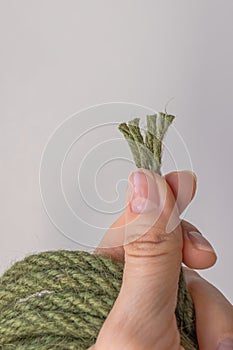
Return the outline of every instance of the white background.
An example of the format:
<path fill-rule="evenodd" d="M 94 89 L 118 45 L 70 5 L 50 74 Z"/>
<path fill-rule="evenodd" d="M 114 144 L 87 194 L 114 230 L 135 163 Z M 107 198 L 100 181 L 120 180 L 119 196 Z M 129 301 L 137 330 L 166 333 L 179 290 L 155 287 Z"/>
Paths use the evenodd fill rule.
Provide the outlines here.
<path fill-rule="evenodd" d="M 198 226 L 205 236 L 213 243 L 218 255 L 218 262 L 214 267 L 202 273 L 221 290 L 229 299 L 233 300 L 232 257 L 233 236 L 232 223 L 232 188 L 233 108 L 233 2 L 229 0 L 200 0 L 192 1 L 182 0 L 140 1 L 136 0 L 62 1 L 55 0 L 45 1 L 7 1 L 0 1 L 0 157 L 1 161 L 0 206 L 0 262 L 1 273 L 15 261 L 30 253 L 58 248 L 79 249 L 78 245 L 65 237 L 53 226 L 46 214 L 41 201 L 38 176 L 42 152 L 48 139 L 57 126 L 70 115 L 83 108 L 104 102 L 115 101 L 131 102 L 162 110 L 169 99 L 175 97 L 169 104 L 168 111 L 177 115 L 176 127 L 184 139 L 191 157 L 193 168 L 198 177 L 198 189 L 196 197 L 189 209 L 186 218 Z"/>

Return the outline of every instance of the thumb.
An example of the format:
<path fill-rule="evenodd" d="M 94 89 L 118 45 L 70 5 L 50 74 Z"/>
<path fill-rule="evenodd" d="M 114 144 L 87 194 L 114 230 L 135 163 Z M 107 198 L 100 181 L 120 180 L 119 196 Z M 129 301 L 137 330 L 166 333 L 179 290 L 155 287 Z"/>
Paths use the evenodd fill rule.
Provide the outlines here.
<path fill-rule="evenodd" d="M 177 299 L 178 283 L 182 259 L 182 232 L 179 223 L 179 214 L 172 191 L 164 178 L 153 172 L 144 169 L 140 169 L 130 175 L 127 193 L 127 205 L 125 219 L 125 264 L 122 287 L 119 298 L 124 305 L 121 306 L 131 310 L 131 318 L 132 316 L 132 309 L 136 310 L 134 317 L 134 323 L 142 325 L 142 321 L 145 334 L 148 334 L 152 327 L 153 336 L 159 337 L 160 341 L 164 341 L 162 335 L 169 330 L 169 325 L 172 333 L 166 339 L 174 342 L 175 337 L 179 344 L 179 339 L 175 317 L 175 310 Z M 170 348 L 176 348 L 173 343 Z M 165 345 L 161 343 L 161 350 Z"/>
<path fill-rule="evenodd" d="M 140 169 L 130 175 L 127 193 L 127 205 L 125 215 L 125 242 L 124 246 L 125 256 L 125 263 L 121 289 L 112 309 L 100 332 L 97 342 L 100 349 L 104 348 L 103 344 L 107 342 L 112 345 L 111 349 L 158 349 L 162 350 L 169 349 L 180 349 L 180 338 L 176 323 L 175 310 L 177 298 L 178 282 L 182 258 L 182 232 L 179 224 L 178 211 L 172 191 L 164 178 L 148 170 Z"/>
<path fill-rule="evenodd" d="M 127 205 L 125 219 L 125 243 L 124 247 L 125 253 L 125 279 L 128 281 L 131 275 L 135 275 L 136 270 L 137 276 L 144 283 L 148 277 L 147 283 L 153 283 L 153 287 L 158 287 L 157 280 L 155 277 L 158 275 L 160 283 L 159 284 L 160 288 L 162 285 L 161 281 L 166 282 L 163 286 L 168 290 L 167 286 L 170 280 L 176 281 L 175 278 L 179 275 L 182 258 L 182 249 L 183 245 L 181 228 L 179 225 L 179 215 L 174 196 L 169 186 L 164 178 L 151 171 L 143 169 L 140 169 L 130 175 L 127 193 Z"/>

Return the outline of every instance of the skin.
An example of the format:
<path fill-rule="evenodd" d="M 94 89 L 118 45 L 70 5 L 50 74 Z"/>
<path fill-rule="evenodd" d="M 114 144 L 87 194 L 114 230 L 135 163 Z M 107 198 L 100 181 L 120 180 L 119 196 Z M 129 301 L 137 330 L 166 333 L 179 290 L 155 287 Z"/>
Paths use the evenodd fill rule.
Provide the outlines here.
<path fill-rule="evenodd" d="M 126 195 L 127 205 L 124 213 L 107 231 L 95 253 L 104 255 L 125 263 L 123 278 L 121 289 L 114 305 L 100 331 L 96 343 L 88 350 L 115 350 L 119 349 L 132 350 L 146 350 L 157 349 L 161 350 L 174 349 L 182 350 L 174 312 L 177 298 L 177 288 L 181 262 L 188 266 L 185 270 L 185 278 L 194 303 L 198 341 L 200 350 L 211 350 L 216 349 L 221 341 L 228 338 L 233 339 L 233 309 L 231 304 L 216 288 L 201 277 L 194 269 L 203 269 L 213 266 L 217 259 L 216 254 L 208 241 L 203 237 L 198 229 L 190 223 L 184 220 L 179 220 L 179 216 L 190 203 L 196 193 L 196 178 L 193 173 L 186 171 L 169 173 L 163 177 L 144 169 L 140 169 L 146 182 L 146 187 L 142 184 L 139 196 L 148 197 L 156 202 L 158 196 L 163 197 L 162 206 L 158 207 L 159 214 L 156 220 L 151 220 L 156 210 L 149 210 L 144 205 L 143 212 L 137 213 L 133 210 L 133 201 L 137 196 L 137 190 L 132 185 L 134 173 L 129 178 L 129 184 Z M 167 231 L 169 218 L 178 219 L 177 224 L 169 234 Z M 187 233 L 192 231 L 196 232 L 196 245 Z M 144 233 L 137 236 L 134 235 L 143 227 Z M 156 187 L 160 192 L 154 191 Z"/>

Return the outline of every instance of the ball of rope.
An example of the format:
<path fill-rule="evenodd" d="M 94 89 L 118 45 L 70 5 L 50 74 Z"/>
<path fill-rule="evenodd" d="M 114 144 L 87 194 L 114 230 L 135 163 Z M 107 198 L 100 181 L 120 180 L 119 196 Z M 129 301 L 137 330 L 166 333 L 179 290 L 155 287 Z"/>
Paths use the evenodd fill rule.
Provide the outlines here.
<path fill-rule="evenodd" d="M 57 251 L 44 252 L 26 257 L 23 261 L 15 263 L 0 279 L 0 348 L 6 349 L 29 350 L 34 349 L 43 350 L 56 349 L 85 350 L 95 343 L 97 336 L 117 297 L 121 286 L 124 264 L 100 255 L 79 251 L 57 250 Z M 182 344 L 186 350 L 196 350 L 196 345 L 193 308 L 182 277 L 180 281 L 178 300 L 176 311 L 177 322 L 180 330 Z"/>

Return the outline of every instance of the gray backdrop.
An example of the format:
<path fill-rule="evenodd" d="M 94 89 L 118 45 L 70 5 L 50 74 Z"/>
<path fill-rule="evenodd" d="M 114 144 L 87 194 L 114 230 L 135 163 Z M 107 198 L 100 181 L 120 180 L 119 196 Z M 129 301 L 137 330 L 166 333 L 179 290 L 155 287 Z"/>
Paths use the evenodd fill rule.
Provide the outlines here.
<path fill-rule="evenodd" d="M 136 0 L 62 1 L 55 0 L 45 1 L 2 1 L 0 3 L 0 41 L 1 45 L 0 64 L 0 151 L 1 163 L 0 268 L 2 272 L 15 261 L 30 253 L 58 248 L 73 249 L 82 249 L 82 247 L 61 233 L 49 218 L 42 203 L 39 182 L 39 172 L 42 153 L 49 138 L 56 128 L 69 116 L 82 109 L 111 101 L 122 101 L 142 105 L 155 110 L 162 110 L 169 99 L 174 98 L 168 105 L 168 111 L 177 115 L 175 127 L 184 140 L 191 158 L 191 163 L 184 158 L 182 147 L 175 157 L 177 168 L 193 168 L 198 177 L 198 189 L 196 197 L 186 214 L 186 218 L 198 226 L 205 236 L 213 243 L 218 255 L 218 262 L 214 267 L 201 273 L 218 287 L 229 299 L 233 300 L 232 257 L 232 183 L 233 71 L 232 67 L 233 57 L 233 1 L 201 0 L 192 1 L 182 0 L 140 1 Z M 99 188 L 106 191 L 101 195 L 111 204 L 117 198 L 110 196 L 117 183 L 120 204 L 123 200 L 125 181 L 118 183 L 119 178 L 125 178 L 133 164 L 122 161 L 123 155 L 130 156 L 125 146 L 118 139 L 117 146 L 108 144 L 106 158 L 98 160 L 103 163 L 118 149 L 119 163 L 113 163 L 100 179 Z M 74 134 L 102 123 L 117 122 L 144 111 L 143 107 L 118 108 L 116 103 L 112 109 L 96 107 L 96 113 L 89 114 L 76 128 L 68 141 L 75 139 Z M 91 143 L 83 138 L 70 160 L 65 173 L 67 190 L 74 205 L 79 206 L 78 197 L 72 189 L 77 177 L 79 151 L 91 150 Z M 108 125 L 94 134 L 94 145 L 108 134 L 114 139 L 119 135 Z M 88 186 L 92 179 L 87 176 L 89 167 L 83 168 L 83 191 L 95 203 L 95 196 Z M 75 226 L 76 240 L 86 243 L 87 233 Z M 93 214 L 88 218 L 94 226 L 103 221 L 102 216 Z M 50 198 L 56 198 L 56 189 L 53 185 L 51 176 L 51 183 L 47 183 Z M 112 218 L 121 208 L 121 204 L 115 206 L 113 216 L 107 215 L 105 223 L 110 223 Z M 63 213 L 63 208 L 59 207 L 61 224 L 66 220 L 72 223 Z M 168 143 L 177 144 L 172 132 Z M 67 173 L 72 170 L 73 177 L 71 186 Z M 165 170 L 172 170 L 172 162 L 168 162 Z M 76 159 L 76 168 L 72 169 L 72 159 Z M 45 167 L 49 178 L 51 168 Z M 57 145 L 50 155 L 56 155 Z M 85 210 L 80 208 L 80 212 L 85 216 Z M 84 152 L 80 162 L 86 157 Z M 59 206 L 59 201 L 51 204 Z M 108 207 L 103 208 L 106 214 Z"/>

